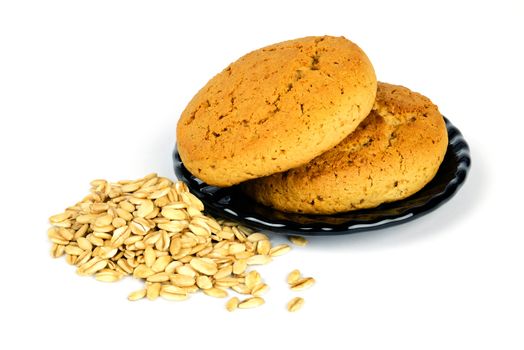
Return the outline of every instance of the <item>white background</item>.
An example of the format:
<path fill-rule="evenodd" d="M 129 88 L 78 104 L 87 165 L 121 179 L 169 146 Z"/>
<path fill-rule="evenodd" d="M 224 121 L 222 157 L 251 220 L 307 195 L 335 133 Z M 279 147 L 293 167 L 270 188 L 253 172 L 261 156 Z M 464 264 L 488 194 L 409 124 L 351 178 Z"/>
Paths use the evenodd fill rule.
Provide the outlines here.
<path fill-rule="evenodd" d="M 1 229 L 0 349 L 43 348 L 66 349 L 203 348 L 258 348 L 433 349 L 524 349 L 524 251 L 522 191 L 522 122 L 524 6 L 521 1 L 422 2 L 386 1 L 382 3 L 362 1 L 232 2 L 120 1 L 0 1 L 0 103 L 2 172 Z M 386 230 L 341 237 L 317 237 L 305 248 L 298 248 L 260 270 L 271 288 L 263 308 L 226 313 L 223 300 L 197 295 L 186 302 L 127 302 L 126 295 L 140 285 L 133 279 L 110 285 L 77 275 L 63 259 L 51 260 L 46 233 L 48 216 L 59 212 L 85 195 L 93 178 L 117 180 L 142 176 L 152 171 L 173 178 L 171 157 L 178 117 L 191 97 L 207 80 L 244 53 L 271 43 L 303 36 L 324 34 L 343 35 L 359 44 L 373 61 L 379 80 L 405 85 L 430 97 L 464 133 L 472 148 L 473 166 L 466 184 L 452 200 L 438 210 L 414 222 Z M 296 267 L 319 281 L 313 288 L 300 294 L 307 300 L 302 310 L 292 315 L 285 310 L 286 301 L 299 294 L 288 290 L 284 281 L 287 272 Z"/>

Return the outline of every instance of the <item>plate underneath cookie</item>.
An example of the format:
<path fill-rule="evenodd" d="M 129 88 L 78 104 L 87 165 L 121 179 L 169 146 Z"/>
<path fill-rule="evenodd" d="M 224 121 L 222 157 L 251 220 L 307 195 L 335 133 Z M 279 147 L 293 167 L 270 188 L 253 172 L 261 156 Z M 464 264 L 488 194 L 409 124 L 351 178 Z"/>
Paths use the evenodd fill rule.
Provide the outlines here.
<path fill-rule="evenodd" d="M 449 141 L 445 157 L 436 175 L 430 183 L 413 195 L 403 200 L 384 204 L 375 208 L 328 215 L 312 215 L 285 213 L 257 203 L 250 199 L 235 186 L 226 188 L 219 188 L 208 185 L 192 175 L 184 166 L 176 149 L 173 154 L 175 174 L 179 180 L 185 181 L 190 189 L 204 204 L 208 213 L 218 218 L 224 218 L 236 221 L 259 230 L 287 234 L 314 235 L 330 235 L 347 234 L 378 229 L 407 222 L 426 214 L 436 209 L 454 196 L 466 179 L 470 167 L 471 159 L 468 145 L 461 133 L 449 120 L 445 118 Z"/>

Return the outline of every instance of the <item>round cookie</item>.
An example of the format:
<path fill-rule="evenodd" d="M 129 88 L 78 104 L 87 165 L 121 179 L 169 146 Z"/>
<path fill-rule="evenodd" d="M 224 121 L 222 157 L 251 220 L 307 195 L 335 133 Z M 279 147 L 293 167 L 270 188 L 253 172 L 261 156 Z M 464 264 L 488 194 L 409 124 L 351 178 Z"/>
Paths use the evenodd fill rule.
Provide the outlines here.
<path fill-rule="evenodd" d="M 383 203 L 403 199 L 418 191 L 434 177 L 445 155 L 448 141 L 445 123 L 437 107 L 427 98 L 404 87 L 379 82 L 375 105 L 369 115 L 356 130 L 335 147 L 301 167 L 263 178 L 250 181 L 242 185 L 244 192 L 259 202 L 283 211 L 314 214 L 327 214 L 375 207 Z"/>
<path fill-rule="evenodd" d="M 308 37 L 279 43 L 251 52 L 237 60 L 209 81 L 193 98 L 183 112 L 177 126 L 177 144 L 179 153 L 186 168 L 194 175 L 211 185 L 226 187 L 248 180 L 287 170 L 305 164 L 317 156 L 332 148 L 352 132 L 371 110 L 375 98 L 377 82 L 373 68 L 365 53 L 356 45 L 343 37 L 324 36 L 320 37 Z"/>

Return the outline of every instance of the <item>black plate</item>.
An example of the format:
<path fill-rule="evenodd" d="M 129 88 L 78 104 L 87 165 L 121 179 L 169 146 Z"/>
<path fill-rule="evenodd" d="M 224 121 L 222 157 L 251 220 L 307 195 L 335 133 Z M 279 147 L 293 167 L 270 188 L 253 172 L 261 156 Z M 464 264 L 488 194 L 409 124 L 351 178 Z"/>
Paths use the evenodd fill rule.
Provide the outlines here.
<path fill-rule="evenodd" d="M 259 230 L 289 234 L 312 235 L 329 235 L 346 234 L 382 228 L 406 222 L 428 213 L 437 208 L 451 198 L 465 181 L 471 162 L 468 144 L 458 129 L 445 118 L 449 138 L 449 142 L 446 155 L 434 179 L 418 192 L 403 200 L 385 204 L 375 208 L 348 212 L 331 215 L 311 215 L 286 213 L 258 204 L 245 195 L 235 186 L 227 188 L 219 188 L 208 185 L 192 175 L 184 166 L 176 149 L 173 154 L 175 172 L 178 179 L 186 182 L 191 191 L 204 203 L 207 212 L 216 217 L 228 218 Z"/>

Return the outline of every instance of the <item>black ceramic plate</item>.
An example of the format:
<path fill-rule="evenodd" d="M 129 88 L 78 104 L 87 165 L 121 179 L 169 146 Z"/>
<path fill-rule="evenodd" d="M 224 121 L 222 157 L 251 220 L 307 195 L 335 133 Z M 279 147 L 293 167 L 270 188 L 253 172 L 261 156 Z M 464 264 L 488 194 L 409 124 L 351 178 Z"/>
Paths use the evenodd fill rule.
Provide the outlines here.
<path fill-rule="evenodd" d="M 449 120 L 445 119 L 448 132 L 449 142 L 446 155 L 434 179 L 417 193 L 403 200 L 385 204 L 372 209 L 361 210 L 331 215 L 310 215 L 285 213 L 262 205 L 255 202 L 246 196 L 235 186 L 227 188 L 219 188 L 208 185 L 192 175 L 184 166 L 176 149 L 173 155 L 175 172 L 178 179 L 185 181 L 190 189 L 204 204 L 208 213 L 216 217 L 228 218 L 259 230 L 289 234 L 312 235 L 329 235 L 346 234 L 382 228 L 406 222 L 428 213 L 437 208 L 451 198 L 464 182 L 470 167 L 470 157 L 469 148 L 461 133 Z"/>

